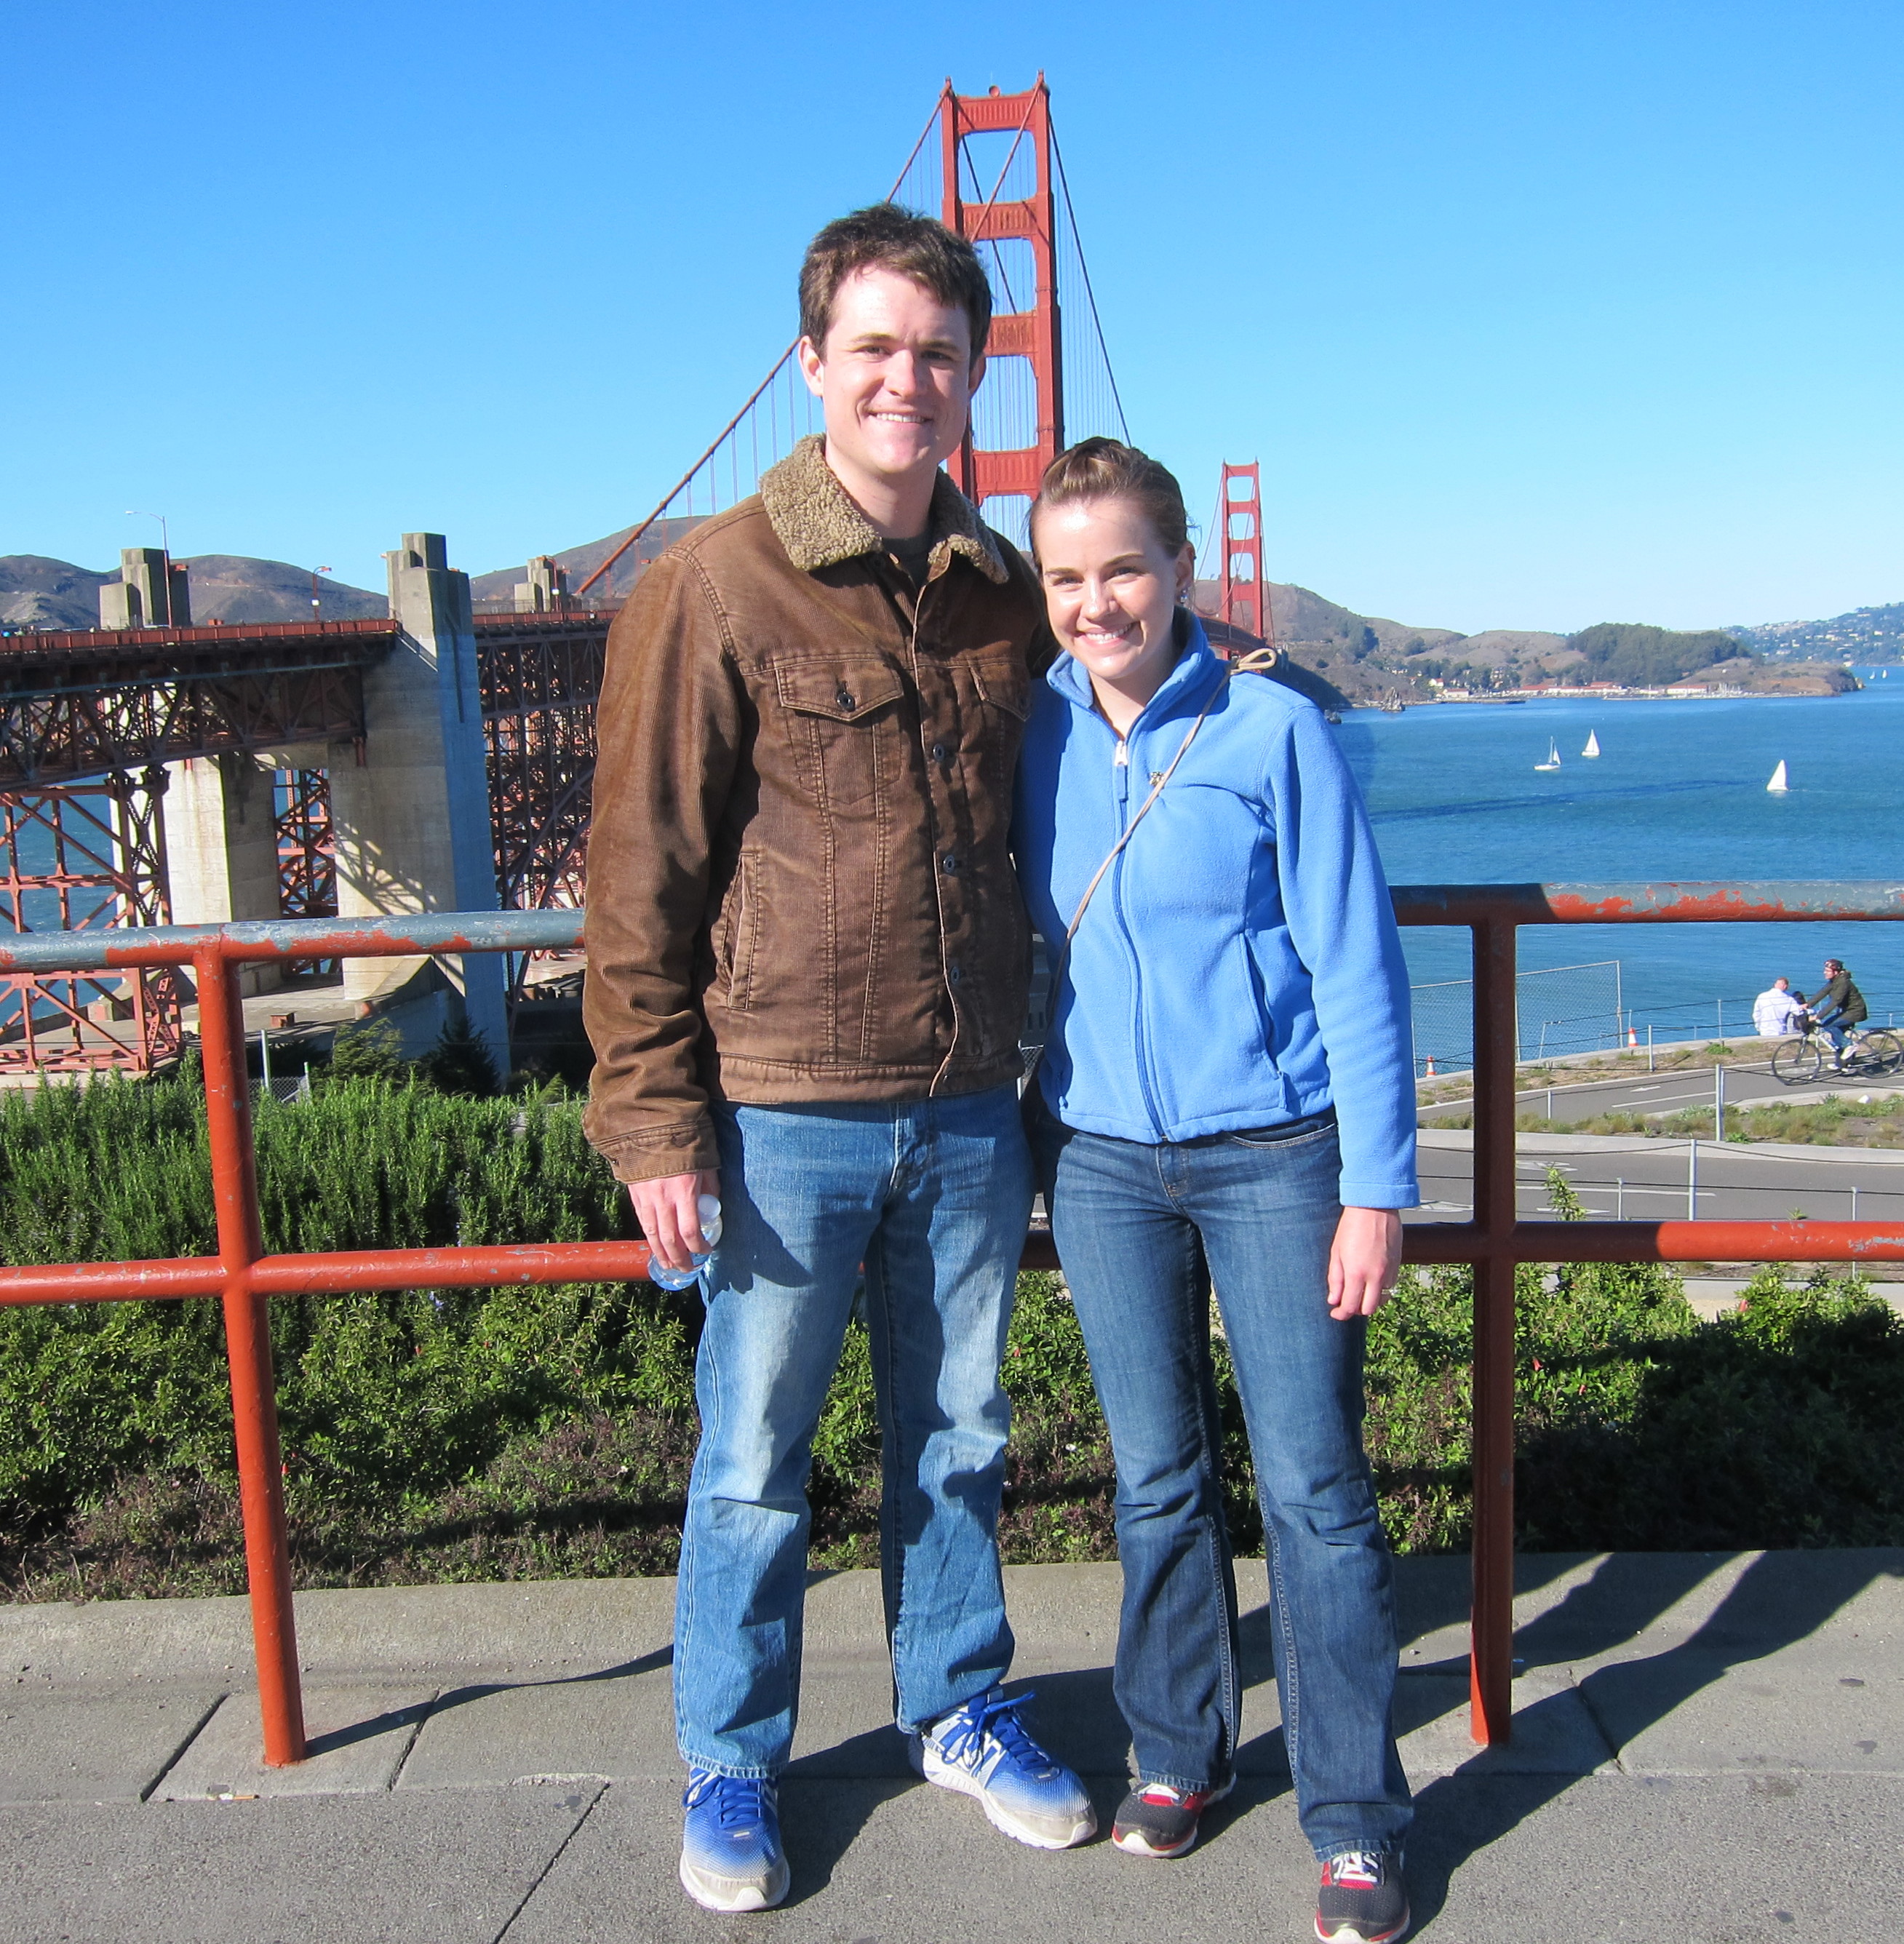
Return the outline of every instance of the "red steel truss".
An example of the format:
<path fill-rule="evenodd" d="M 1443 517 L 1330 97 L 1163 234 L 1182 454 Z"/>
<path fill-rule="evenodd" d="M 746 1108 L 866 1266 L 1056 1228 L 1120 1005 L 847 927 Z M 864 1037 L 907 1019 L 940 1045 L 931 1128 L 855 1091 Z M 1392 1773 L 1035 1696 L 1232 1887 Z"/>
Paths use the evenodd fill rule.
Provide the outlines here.
<path fill-rule="evenodd" d="M 1060 324 L 1058 304 L 1053 153 L 1048 90 L 1041 73 L 1032 90 L 1016 95 L 959 96 L 948 82 L 937 113 L 943 156 L 943 222 L 977 245 L 1020 238 L 1029 245 L 1034 281 L 1031 308 L 993 316 L 989 343 L 989 360 L 1025 359 L 1032 374 L 1035 399 L 1035 438 L 1030 446 L 998 451 L 976 448 L 970 432 L 955 463 L 955 481 L 976 504 L 998 496 L 1035 497 L 1044 472 L 1063 445 Z M 977 185 L 965 145 L 974 134 L 1003 132 L 1013 136 L 1010 151 L 989 192 Z M 998 192 L 1020 149 L 1028 146 L 1034 161 L 1036 182 L 1030 195 L 1007 201 Z"/>
<path fill-rule="evenodd" d="M 337 862 L 328 772 L 321 767 L 279 771 L 274 787 L 276 802 L 275 828 L 279 870 L 279 915 L 285 918 L 335 917 L 338 912 Z"/>
<path fill-rule="evenodd" d="M 490 801 L 500 901 L 506 909 L 580 906 L 596 750 L 595 708 L 601 691 L 610 612 L 478 615 L 475 628 L 488 755 Z"/>
<path fill-rule="evenodd" d="M 368 620 L 26 634 L 0 641 L 0 790 L 43 786 L 193 757 L 311 741 L 360 741 L 364 733 L 363 667 L 388 652 L 400 634 L 394 621 Z"/>
<path fill-rule="evenodd" d="M 163 767 L 152 767 L 138 780 L 120 773 L 86 786 L 0 795 L 0 930 L 18 934 L 169 924 L 161 805 L 167 779 Z M 121 974 L 0 977 L 0 1072 L 146 1071 L 180 1050 L 185 988 L 180 974 L 170 967 L 147 967 Z"/>

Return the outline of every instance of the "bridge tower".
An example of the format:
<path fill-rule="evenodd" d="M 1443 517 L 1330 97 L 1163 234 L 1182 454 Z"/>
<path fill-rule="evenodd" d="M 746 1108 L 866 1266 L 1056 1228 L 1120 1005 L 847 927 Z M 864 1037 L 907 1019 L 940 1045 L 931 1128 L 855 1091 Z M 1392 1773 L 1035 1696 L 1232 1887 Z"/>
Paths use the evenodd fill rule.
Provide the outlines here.
<path fill-rule="evenodd" d="M 1030 294 L 1031 306 L 993 315 L 988 347 L 993 392 L 1019 392 L 999 367 L 1006 359 L 1024 360 L 1032 379 L 1033 442 L 1002 449 L 980 447 L 970 431 L 955 466 L 955 481 L 976 505 L 1001 495 L 1035 498 L 1043 472 L 1064 444 L 1060 326 L 1057 290 L 1054 158 L 1048 89 L 1041 72 L 1032 90 L 1017 94 L 958 95 L 948 80 L 938 111 L 943 163 L 943 222 L 978 246 L 1017 240 L 1029 245 L 1031 291 L 1008 291 L 1012 302 Z M 1012 137 L 1006 161 L 989 191 L 980 181 L 966 145 L 972 136 L 1001 133 Z M 1001 192 L 1014 162 L 1028 149 L 1033 165 L 1034 186 L 1028 195 L 1007 199 Z"/>
<path fill-rule="evenodd" d="M 1263 566 L 1260 463 L 1238 465 L 1223 463 L 1219 503 L 1221 555 L 1220 596 L 1221 618 L 1232 625 L 1247 630 L 1268 644 L 1274 645 L 1274 623 L 1269 593 Z"/>

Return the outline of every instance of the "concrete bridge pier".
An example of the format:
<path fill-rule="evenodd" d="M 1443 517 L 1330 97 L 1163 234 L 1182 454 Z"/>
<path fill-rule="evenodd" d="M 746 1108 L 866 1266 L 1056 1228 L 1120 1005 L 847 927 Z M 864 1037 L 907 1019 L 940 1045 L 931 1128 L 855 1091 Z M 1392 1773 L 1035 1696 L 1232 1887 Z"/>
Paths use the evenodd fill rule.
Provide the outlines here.
<path fill-rule="evenodd" d="M 277 919 L 281 914 L 273 780 L 278 758 L 237 752 L 193 758 L 171 766 L 162 804 L 170 908 L 173 922 L 180 924 Z M 245 995 L 276 990 L 281 980 L 275 965 L 250 965 L 241 968 L 240 989 Z"/>
<path fill-rule="evenodd" d="M 448 568 L 444 536 L 412 533 L 386 558 L 391 613 L 403 630 L 395 651 L 364 672 L 365 736 L 360 755 L 347 745 L 332 745 L 328 768 L 337 855 L 340 917 L 499 908 L 489 805 L 485 745 L 468 575 Z M 504 962 L 492 954 L 447 963 L 472 1026 L 488 1042 L 500 1072 L 509 1067 Z M 346 960 L 345 990 L 351 997 L 370 1001 L 395 994 L 426 962 L 420 958 Z"/>

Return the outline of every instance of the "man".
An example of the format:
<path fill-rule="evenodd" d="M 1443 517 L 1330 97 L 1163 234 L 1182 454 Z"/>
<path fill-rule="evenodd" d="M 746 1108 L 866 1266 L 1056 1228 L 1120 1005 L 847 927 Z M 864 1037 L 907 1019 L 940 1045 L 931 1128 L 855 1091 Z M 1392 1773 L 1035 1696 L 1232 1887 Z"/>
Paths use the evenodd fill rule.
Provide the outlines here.
<path fill-rule="evenodd" d="M 1788 978 L 1780 976 L 1754 1000 L 1752 1016 L 1755 1031 L 1760 1037 L 1783 1038 L 1800 1031 L 1804 1010 L 1799 996 L 1791 992 Z"/>
<path fill-rule="evenodd" d="M 1840 961 L 1828 958 L 1822 967 L 1827 983 L 1810 1001 L 1810 1009 L 1816 1023 L 1833 1046 L 1835 1066 L 1842 1071 L 1847 1037 L 1846 1029 L 1861 1023 L 1869 1017 L 1866 1001 Z"/>
<path fill-rule="evenodd" d="M 979 1797 L 995 1826 L 1036 1847 L 1068 1847 L 1096 1827 L 1082 1786 L 1036 1746 L 999 1690 L 1013 1654 L 995 1537 L 1009 1410 L 997 1374 L 1032 1190 L 1015 1087 L 1029 933 L 1007 851 L 1011 792 L 1043 608 L 1032 574 L 939 470 L 964 438 L 991 315 L 986 275 L 969 243 L 888 204 L 829 225 L 801 269 L 800 364 L 826 427 L 763 477 L 758 496 L 700 525 L 648 571 L 610 635 L 589 863 L 586 1020 L 597 1057 L 587 1128 L 630 1192 L 657 1258 L 678 1269 L 703 1250 L 697 1197 L 718 1194 L 724 1230 L 709 1262 L 697 1381 L 702 1429 L 684 1529 L 674 1659 L 678 1739 L 690 1770 L 681 1881 L 695 1901 L 720 1912 L 766 1909 L 786 1892 L 773 1785 L 789 1758 L 798 1705 L 811 1444 L 862 1273 L 883 1435 L 882 1574 L 899 1723 L 926 1778 Z"/>

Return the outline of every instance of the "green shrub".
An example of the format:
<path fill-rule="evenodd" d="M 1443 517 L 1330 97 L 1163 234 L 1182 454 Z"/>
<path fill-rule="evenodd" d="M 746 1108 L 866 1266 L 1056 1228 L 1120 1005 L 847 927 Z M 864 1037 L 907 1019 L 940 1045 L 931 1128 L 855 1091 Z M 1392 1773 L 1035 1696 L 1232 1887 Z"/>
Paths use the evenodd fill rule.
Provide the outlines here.
<path fill-rule="evenodd" d="M 640 1284 L 397 1293 L 275 1301 L 272 1307 L 294 1574 L 301 1586 L 671 1570 L 694 1437 L 692 1364 L 700 1306 Z M 1904 1543 L 1904 1328 L 1887 1309 L 1822 1276 L 1793 1288 L 1765 1271 L 1741 1315 L 1699 1325 L 1672 1272 L 1657 1266 L 1579 1265 L 1518 1278 L 1518 1527 L 1523 1545 L 1558 1549 Z M 198 1301 L 16 1308 L 0 1312 L 0 1573 L 14 1597 L 232 1592 L 244 1584 L 219 1307 Z M 582 1139 L 578 1101 L 550 1094 L 479 1100 L 375 1079 L 334 1083 L 305 1103 L 260 1106 L 257 1164 L 266 1244 L 274 1251 L 598 1238 L 626 1232 L 626 1199 Z M 7 1263 L 203 1254 L 215 1244 L 204 1127 L 195 1090 L 183 1081 L 0 1095 L 0 1255 Z M 1368 1328 L 1367 1438 L 1389 1532 L 1404 1552 L 1464 1548 L 1471 1528 L 1470 1272 L 1413 1270 Z M 1001 1531 L 1007 1558 L 1030 1562 L 1114 1558 L 1115 1469 L 1074 1312 L 1057 1277 L 1023 1276 L 1003 1370 L 1014 1416 Z M 816 1435 L 811 1488 L 815 1564 L 838 1567 L 878 1560 L 879 1435 L 866 1333 L 855 1321 Z M 1254 1551 L 1262 1537 L 1234 1376 L 1220 1340 L 1214 1346 L 1232 1543 Z M 1562 1213 L 1578 1211 L 1558 1177 L 1549 1187 Z"/>
<path fill-rule="evenodd" d="M 395 1080 L 406 1074 L 410 1064 L 403 1054 L 401 1034 L 395 1024 L 388 1020 L 371 1020 L 342 1028 L 334 1035 L 328 1067 L 329 1078 L 337 1081 L 373 1079 Z"/>

